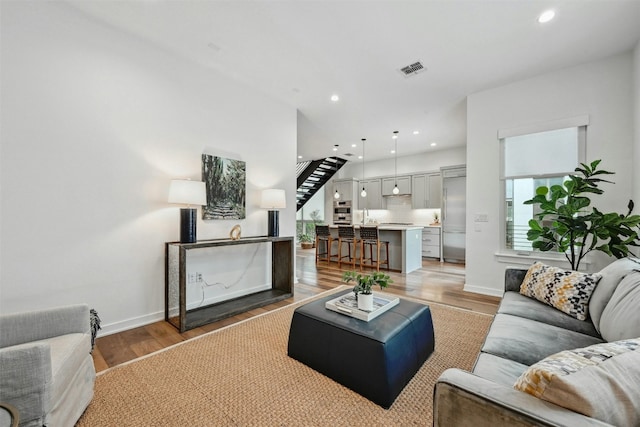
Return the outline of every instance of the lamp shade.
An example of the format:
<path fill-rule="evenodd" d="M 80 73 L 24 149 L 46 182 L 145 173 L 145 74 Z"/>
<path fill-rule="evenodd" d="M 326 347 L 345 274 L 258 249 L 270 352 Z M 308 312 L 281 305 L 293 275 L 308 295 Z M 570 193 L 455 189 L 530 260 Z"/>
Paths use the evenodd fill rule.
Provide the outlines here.
<path fill-rule="evenodd" d="M 272 210 L 279 209 L 286 209 L 286 199 L 285 190 L 281 189 L 266 189 L 262 191 L 262 197 L 260 207 L 264 209 L 268 209 Z"/>
<path fill-rule="evenodd" d="M 168 202 L 171 203 L 193 205 L 198 205 L 202 206 L 207 204 L 206 195 L 205 183 L 200 181 L 180 180 L 172 180 L 170 184 Z"/>

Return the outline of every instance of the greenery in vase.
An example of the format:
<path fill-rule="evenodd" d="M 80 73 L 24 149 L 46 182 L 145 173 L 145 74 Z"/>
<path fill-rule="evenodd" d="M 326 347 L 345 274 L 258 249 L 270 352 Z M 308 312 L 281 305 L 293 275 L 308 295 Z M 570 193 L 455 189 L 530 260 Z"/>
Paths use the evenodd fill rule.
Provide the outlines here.
<path fill-rule="evenodd" d="M 627 214 L 604 213 L 591 205 L 589 194 L 599 195 L 605 193 L 597 184 L 612 182 L 601 178 L 602 175 L 610 175 L 615 173 L 597 169 L 601 160 L 596 160 L 587 165 L 583 164 L 574 170 L 579 174 L 572 175 L 561 185 L 537 187 L 535 198 L 523 202 L 526 204 L 539 205 L 540 211 L 529 222 L 528 240 L 533 242 L 532 247 L 543 251 L 556 251 L 564 253 L 573 270 L 577 270 L 582 259 L 590 252 L 596 250 L 618 258 L 626 257 L 629 253 L 629 246 L 640 246 L 639 233 L 640 215 L 631 215 L 634 205 L 633 201 L 629 200 Z"/>
<path fill-rule="evenodd" d="M 373 272 L 370 274 L 363 275 L 354 271 L 348 271 L 343 274 L 343 281 L 347 283 L 354 281 L 356 284 L 352 291 L 357 295 L 358 293 L 367 294 L 372 294 L 372 287 L 376 285 L 380 286 L 381 289 L 386 287 L 394 281 L 390 279 L 390 276 L 380 272 Z"/>

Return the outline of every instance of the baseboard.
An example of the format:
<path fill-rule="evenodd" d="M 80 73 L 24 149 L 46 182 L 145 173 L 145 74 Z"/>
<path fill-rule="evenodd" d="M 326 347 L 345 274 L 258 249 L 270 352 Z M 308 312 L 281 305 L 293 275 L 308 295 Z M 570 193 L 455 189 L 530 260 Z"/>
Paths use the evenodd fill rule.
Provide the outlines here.
<path fill-rule="evenodd" d="M 499 297 L 503 297 L 504 291 L 493 288 L 490 288 L 465 284 L 463 290 L 469 292 Z"/>
<path fill-rule="evenodd" d="M 97 337 L 105 336 L 131 329 L 147 325 L 155 322 L 165 320 L 165 315 L 164 310 L 157 312 L 109 324 L 101 324 L 101 331 L 98 331 Z M 294 283 L 298 283 L 297 277 L 294 277 Z"/>
<path fill-rule="evenodd" d="M 105 336 L 142 326 L 163 320 L 165 316 L 164 310 L 158 312 L 152 313 L 146 315 L 124 320 L 119 322 L 101 325 L 101 330 L 98 332 L 97 337 Z"/>

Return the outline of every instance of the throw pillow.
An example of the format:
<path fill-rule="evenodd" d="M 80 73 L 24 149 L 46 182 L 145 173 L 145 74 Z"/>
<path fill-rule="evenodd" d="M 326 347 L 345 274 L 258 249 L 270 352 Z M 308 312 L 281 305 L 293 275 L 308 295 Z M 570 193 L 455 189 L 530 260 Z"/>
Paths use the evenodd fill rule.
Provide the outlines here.
<path fill-rule="evenodd" d="M 550 356 L 531 366 L 519 377 L 514 386 L 515 389 L 528 393 L 536 397 L 587 416 L 618 426 L 640 426 L 640 386 L 640 338 L 616 342 L 598 344 L 580 349 L 563 351 Z"/>
<path fill-rule="evenodd" d="M 589 300 L 601 276 L 597 274 L 588 274 L 546 265 L 537 261 L 529 269 L 521 285 L 520 293 L 526 296 L 534 298 L 580 320 L 587 320 L 588 306 Z"/>
<path fill-rule="evenodd" d="M 599 273 L 602 277 L 593 293 L 589 303 L 589 313 L 592 321 L 596 329 L 600 332 L 600 319 L 604 310 L 618 285 L 625 276 L 635 269 L 640 269 L 640 259 L 632 257 L 625 257 L 614 261 L 602 269 Z M 614 341 L 614 339 L 607 339 L 607 341 Z"/>
<path fill-rule="evenodd" d="M 600 333 L 605 340 L 610 341 L 640 337 L 640 271 L 631 271 L 621 280 L 603 311 L 600 321 Z"/>

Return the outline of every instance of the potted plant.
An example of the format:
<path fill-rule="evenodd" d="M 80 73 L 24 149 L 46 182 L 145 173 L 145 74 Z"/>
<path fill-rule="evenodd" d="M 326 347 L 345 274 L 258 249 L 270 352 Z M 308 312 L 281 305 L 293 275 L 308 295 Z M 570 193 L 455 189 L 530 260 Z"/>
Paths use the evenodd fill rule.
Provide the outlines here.
<path fill-rule="evenodd" d="M 434 211 L 433 214 L 433 223 L 430 225 L 439 225 L 440 221 L 439 214 L 437 211 Z"/>
<path fill-rule="evenodd" d="M 381 272 L 373 272 L 370 274 L 365 275 L 352 271 L 346 271 L 343 276 L 343 282 L 348 283 L 354 281 L 356 284 L 352 290 L 356 294 L 356 298 L 358 302 L 358 308 L 362 310 L 371 311 L 373 310 L 373 294 L 372 290 L 373 286 L 378 285 L 381 289 L 387 287 L 389 283 L 393 283 L 389 276 Z"/>
<path fill-rule="evenodd" d="M 624 215 L 613 212 L 605 213 L 591 206 L 591 199 L 586 196 L 591 194 L 600 195 L 605 191 L 598 187 L 599 182 L 612 183 L 601 178 L 602 175 L 610 175 L 614 172 L 596 169 L 601 161 L 596 160 L 587 165 L 583 164 L 574 170 L 579 174 L 572 175 L 561 185 L 537 187 L 535 198 L 523 202 L 526 204 L 539 205 L 540 211 L 529 222 L 528 240 L 533 242 L 532 247 L 543 251 L 555 250 L 564 253 L 573 270 L 578 270 L 581 260 L 590 252 L 596 250 L 618 258 L 626 257 L 629 253 L 629 246 L 640 246 L 639 235 L 640 215 L 631 215 L 634 205 L 633 200 L 628 201 L 628 212 Z"/>
<path fill-rule="evenodd" d="M 302 249 L 309 249 L 313 248 L 314 244 L 314 240 L 313 239 L 309 234 L 303 234 L 305 233 L 298 235 L 298 240 L 300 241 Z"/>

